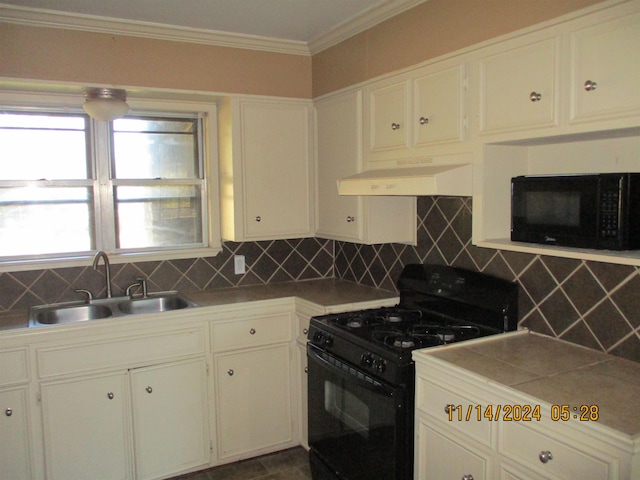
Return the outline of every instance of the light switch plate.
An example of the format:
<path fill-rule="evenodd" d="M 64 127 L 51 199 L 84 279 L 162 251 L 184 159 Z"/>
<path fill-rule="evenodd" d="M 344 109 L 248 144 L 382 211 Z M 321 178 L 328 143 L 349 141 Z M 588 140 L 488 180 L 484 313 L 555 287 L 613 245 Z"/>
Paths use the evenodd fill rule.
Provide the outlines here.
<path fill-rule="evenodd" d="M 246 271 L 245 260 L 245 256 L 241 255 L 235 255 L 234 258 L 234 270 L 235 274 L 244 274 Z"/>

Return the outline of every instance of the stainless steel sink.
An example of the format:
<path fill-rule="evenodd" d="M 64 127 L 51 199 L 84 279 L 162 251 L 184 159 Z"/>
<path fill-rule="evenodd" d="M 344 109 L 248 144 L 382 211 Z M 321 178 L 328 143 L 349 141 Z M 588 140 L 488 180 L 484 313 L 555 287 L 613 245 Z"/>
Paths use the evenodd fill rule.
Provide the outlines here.
<path fill-rule="evenodd" d="M 151 294 L 145 297 L 134 298 L 126 297 L 121 297 L 102 299 L 92 299 L 87 303 L 73 302 L 62 304 L 43 305 L 31 307 L 29 314 L 29 327 L 76 323 L 108 318 L 134 315 L 159 313 L 196 307 L 197 305 L 186 299 L 177 292 L 172 291 Z"/>
<path fill-rule="evenodd" d="M 105 305 L 81 305 L 79 306 L 70 306 L 64 307 L 60 306 L 50 307 L 45 307 L 34 312 L 33 319 L 36 323 L 44 325 L 62 324 L 66 324 L 106 318 L 113 316 L 112 309 Z"/>
<path fill-rule="evenodd" d="M 162 295 L 156 295 L 145 298 L 139 298 L 127 300 L 118 304 L 118 309 L 125 314 L 144 314 L 162 312 L 182 309 L 190 307 L 190 303 L 178 294 L 166 294 Z"/>

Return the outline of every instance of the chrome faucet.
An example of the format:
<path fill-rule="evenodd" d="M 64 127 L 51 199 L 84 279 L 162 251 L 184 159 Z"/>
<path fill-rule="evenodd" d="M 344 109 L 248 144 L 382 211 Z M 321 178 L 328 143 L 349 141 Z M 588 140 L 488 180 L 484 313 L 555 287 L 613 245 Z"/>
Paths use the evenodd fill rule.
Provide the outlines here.
<path fill-rule="evenodd" d="M 102 258 L 104 263 L 105 268 L 106 284 L 106 298 L 112 298 L 111 279 L 110 266 L 108 258 L 106 253 L 102 251 L 98 251 L 94 257 L 93 262 L 93 270 L 97 270 L 100 258 Z"/>

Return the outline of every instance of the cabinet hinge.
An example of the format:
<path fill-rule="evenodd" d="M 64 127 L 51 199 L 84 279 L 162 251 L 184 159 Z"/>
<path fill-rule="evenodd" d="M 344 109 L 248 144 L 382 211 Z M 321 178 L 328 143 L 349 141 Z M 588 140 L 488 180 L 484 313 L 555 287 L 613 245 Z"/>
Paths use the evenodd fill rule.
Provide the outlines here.
<path fill-rule="evenodd" d="M 41 403 L 41 394 L 42 393 L 38 392 L 36 394 L 36 401 L 39 403 Z"/>
<path fill-rule="evenodd" d="M 465 76 L 462 83 L 463 85 L 464 90 L 468 90 L 469 86 L 469 77 L 467 76 Z"/>

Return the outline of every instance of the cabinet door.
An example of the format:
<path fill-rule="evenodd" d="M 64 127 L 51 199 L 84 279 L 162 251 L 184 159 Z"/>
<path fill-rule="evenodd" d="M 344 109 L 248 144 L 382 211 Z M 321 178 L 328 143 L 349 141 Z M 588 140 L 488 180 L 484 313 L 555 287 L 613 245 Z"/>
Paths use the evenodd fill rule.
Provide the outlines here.
<path fill-rule="evenodd" d="M 370 149 L 374 151 L 408 147 L 410 130 L 408 115 L 409 109 L 409 91 L 408 82 L 404 81 L 374 88 L 369 92 L 369 121 Z"/>
<path fill-rule="evenodd" d="M 486 453 L 472 446 L 472 442 L 462 443 L 445 435 L 446 428 L 428 426 L 429 421 L 427 417 L 419 417 L 416 446 L 417 470 L 415 478 L 424 479 L 460 479 L 489 480 L 493 479 L 491 453 Z"/>
<path fill-rule="evenodd" d="M 31 478 L 30 468 L 29 428 L 27 409 L 27 391 L 25 386 L 13 389 L 0 390 L 0 435 L 2 446 L 0 450 L 0 479 L 27 479 Z"/>
<path fill-rule="evenodd" d="M 361 196 L 339 196 L 337 186 L 337 180 L 353 175 L 361 171 L 362 159 L 362 108 L 361 91 L 336 96 L 316 104 L 317 174 L 316 234 L 339 240 L 360 240 L 362 225 L 361 211 Z"/>
<path fill-rule="evenodd" d="M 558 122 L 557 108 L 558 56 L 558 42 L 554 37 L 540 42 L 524 46 L 485 58 L 480 61 L 481 89 L 481 108 L 480 129 L 482 133 L 490 133 L 527 128 L 556 126 Z"/>
<path fill-rule="evenodd" d="M 134 439 L 137 479 L 163 478 L 182 471 L 209 464 L 209 435 L 208 431 L 206 361 L 202 358 L 193 360 L 131 370 L 131 393 L 133 408 Z"/>
<path fill-rule="evenodd" d="M 131 449 L 128 382 L 126 373 L 94 376 L 85 378 L 43 383 L 41 389 L 46 479 L 51 480 L 66 480 L 107 479 L 119 480 L 132 478 L 130 453 Z"/>
<path fill-rule="evenodd" d="M 462 140 L 463 126 L 463 77 L 462 66 L 417 78 L 414 82 L 414 105 L 412 122 L 414 130 L 414 146 L 422 146 L 439 143 L 458 141 Z"/>
<path fill-rule="evenodd" d="M 218 423 L 220 458 L 247 453 L 264 448 L 292 441 L 292 433 L 290 369 L 289 345 L 277 345 L 257 350 L 216 355 L 216 363 Z"/>
<path fill-rule="evenodd" d="M 572 98 L 571 121 L 576 122 L 623 116 L 637 116 L 640 110 L 640 34 L 640 12 L 616 20 L 584 29 L 574 33 L 571 38 L 572 50 Z"/>
<path fill-rule="evenodd" d="M 253 102 L 241 102 L 242 156 L 243 163 L 244 223 L 245 238 L 254 240 L 261 239 L 303 237 L 311 234 L 310 201 L 310 165 L 309 144 L 311 137 L 309 126 L 310 113 L 308 106 L 283 103 Z"/>

